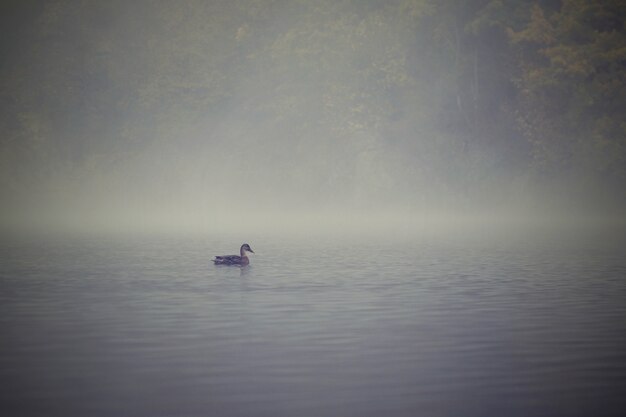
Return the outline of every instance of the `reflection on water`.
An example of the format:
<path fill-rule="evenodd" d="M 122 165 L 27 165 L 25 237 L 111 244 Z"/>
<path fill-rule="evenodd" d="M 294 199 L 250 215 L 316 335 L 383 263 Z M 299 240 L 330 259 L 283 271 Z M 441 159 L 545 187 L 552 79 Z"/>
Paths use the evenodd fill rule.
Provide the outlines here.
<path fill-rule="evenodd" d="M 623 415 L 626 404 L 621 392 L 626 375 L 626 262 L 621 244 L 597 238 L 575 239 L 564 236 L 560 239 L 412 238 L 378 241 L 327 239 L 249 239 L 257 252 L 249 267 L 214 267 L 210 256 L 241 244 L 226 238 L 162 239 L 72 239 L 61 241 L 4 241 L 1 248 L 0 344 L 0 374 L 5 384 L 0 396 L 3 415 L 124 416 L 512 416 L 556 416 Z"/>

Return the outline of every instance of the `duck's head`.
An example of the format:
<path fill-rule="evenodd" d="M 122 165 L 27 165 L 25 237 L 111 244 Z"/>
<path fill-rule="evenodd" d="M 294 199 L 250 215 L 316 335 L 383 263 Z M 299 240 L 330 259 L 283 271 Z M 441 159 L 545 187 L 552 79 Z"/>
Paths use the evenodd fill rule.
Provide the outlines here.
<path fill-rule="evenodd" d="M 249 245 L 250 244 L 245 243 L 241 246 L 240 251 L 242 255 L 246 252 L 249 252 L 254 253 L 254 252 Z"/>

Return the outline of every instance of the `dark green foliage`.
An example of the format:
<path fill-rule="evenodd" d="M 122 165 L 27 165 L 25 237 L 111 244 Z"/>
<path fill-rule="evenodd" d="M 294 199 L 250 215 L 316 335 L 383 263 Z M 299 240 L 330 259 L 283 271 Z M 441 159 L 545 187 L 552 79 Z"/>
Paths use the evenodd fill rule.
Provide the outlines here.
<path fill-rule="evenodd" d="M 591 180 L 608 187 L 620 197 L 625 197 L 620 190 L 626 178 L 626 125 L 623 120 L 626 113 L 626 30 L 624 23 L 626 8 L 621 1 L 563 1 L 560 8 L 554 10 L 544 9 L 536 5 L 532 7 L 528 23 L 519 30 L 509 30 L 512 45 L 519 53 L 520 77 L 516 82 L 519 92 L 518 116 L 524 135 L 531 144 L 533 152 L 533 165 L 540 173 L 555 177 L 568 176 L 578 178 L 582 181 Z"/>

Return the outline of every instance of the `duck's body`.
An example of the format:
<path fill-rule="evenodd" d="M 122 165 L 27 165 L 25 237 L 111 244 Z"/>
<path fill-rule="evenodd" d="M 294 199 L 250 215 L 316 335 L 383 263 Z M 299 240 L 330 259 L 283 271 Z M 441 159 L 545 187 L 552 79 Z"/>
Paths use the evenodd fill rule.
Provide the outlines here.
<path fill-rule="evenodd" d="M 216 256 L 213 262 L 217 265 L 227 265 L 244 266 L 249 264 L 249 259 L 246 252 L 255 253 L 246 242 L 240 247 L 240 255 L 234 255 Z"/>

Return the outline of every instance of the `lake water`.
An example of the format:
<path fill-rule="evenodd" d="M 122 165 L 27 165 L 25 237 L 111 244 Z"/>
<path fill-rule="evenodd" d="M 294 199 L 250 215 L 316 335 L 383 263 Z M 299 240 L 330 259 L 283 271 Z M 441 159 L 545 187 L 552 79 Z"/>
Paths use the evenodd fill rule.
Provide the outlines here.
<path fill-rule="evenodd" d="M 245 237 L 255 251 L 250 267 L 216 267 L 209 261 L 213 255 L 235 253 L 243 240 L 240 236 L 3 239 L 0 250 L 0 375 L 4 384 L 0 394 L 0 416 L 258 416 L 569 416 L 626 415 L 626 249 L 620 236 L 588 232 L 547 235 L 537 234 L 404 235 L 393 238 L 325 236 L 307 237 Z"/>

